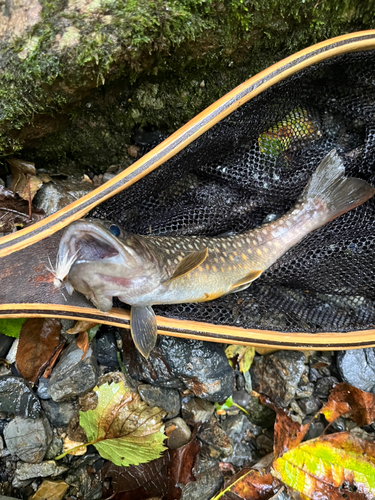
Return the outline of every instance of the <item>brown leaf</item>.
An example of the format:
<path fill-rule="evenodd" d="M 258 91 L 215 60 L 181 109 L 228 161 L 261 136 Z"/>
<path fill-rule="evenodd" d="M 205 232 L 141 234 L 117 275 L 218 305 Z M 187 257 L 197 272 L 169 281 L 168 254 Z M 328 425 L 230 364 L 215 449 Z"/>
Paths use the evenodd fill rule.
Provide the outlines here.
<path fill-rule="evenodd" d="M 84 332 L 96 326 L 98 324 L 96 323 L 83 320 L 78 320 L 73 327 L 68 330 L 67 331 L 68 334 L 78 334 L 82 332 Z"/>
<path fill-rule="evenodd" d="M 55 350 L 59 343 L 59 338 L 61 327 L 60 321 L 53 318 L 29 318 L 23 325 L 20 332 L 19 341 L 16 358 L 17 369 L 24 378 L 33 383 L 37 379 L 40 372 L 53 355 Z"/>
<path fill-rule="evenodd" d="M 84 358 L 87 352 L 89 346 L 89 342 L 88 335 L 87 331 L 83 331 L 79 333 L 76 342 L 77 346 L 83 351 L 83 353 L 81 357 L 81 361 Z"/>
<path fill-rule="evenodd" d="M 66 493 L 69 488 L 69 486 L 66 482 L 62 481 L 56 481 L 44 480 L 34 495 L 29 500 L 62 500 L 65 496 Z"/>
<path fill-rule="evenodd" d="M 192 471 L 198 456 L 200 448 L 200 443 L 196 438 L 197 430 L 196 428 L 192 435 L 192 439 L 185 445 L 175 450 L 166 450 L 162 457 L 149 463 L 141 464 L 139 466 L 119 467 L 109 462 L 104 466 L 100 472 L 102 482 L 106 478 L 112 477 L 112 490 L 104 493 L 106 497 L 109 492 L 115 494 L 115 499 L 120 500 L 142 500 L 147 499 L 151 496 L 161 496 L 166 500 L 179 500 L 181 497 L 181 490 L 176 484 L 187 484 L 195 479 Z"/>
<path fill-rule="evenodd" d="M 329 396 L 327 404 L 318 412 L 324 415 L 327 421 L 331 423 L 337 418 L 347 413 L 350 413 L 349 417 L 359 425 L 362 426 L 371 424 L 375 419 L 375 395 L 365 392 L 346 383 L 340 383 L 334 387 Z"/>
<path fill-rule="evenodd" d="M 232 478 L 229 484 L 217 495 L 213 499 L 219 498 L 222 500 L 230 500 L 234 499 L 239 500 L 269 500 L 273 496 L 275 492 L 281 485 L 281 483 L 269 473 L 266 474 L 254 469 L 245 468 Z"/>
<path fill-rule="evenodd" d="M 20 199 L 16 194 L 0 185 L 0 233 L 8 233 L 13 231 L 17 227 L 26 227 L 42 219 L 45 215 L 43 211 L 33 207 L 32 211 L 31 220 L 29 217 L 29 204 L 25 201 Z"/>
<path fill-rule="evenodd" d="M 31 201 L 43 183 L 43 182 L 40 178 L 36 176 L 36 171 L 34 163 L 19 159 L 14 158 L 6 160 L 10 165 L 12 177 L 12 183 L 10 187 L 11 190 L 19 195 L 22 199 Z"/>
<path fill-rule="evenodd" d="M 56 362 L 59 356 L 65 345 L 65 341 L 61 342 L 59 346 L 56 348 L 54 353 L 50 359 L 48 365 L 45 370 L 43 374 L 43 378 L 45 378 L 45 379 L 49 377 Z"/>
<path fill-rule="evenodd" d="M 276 419 L 274 427 L 274 453 L 275 459 L 290 449 L 294 448 L 300 443 L 307 432 L 310 424 L 302 425 L 292 420 L 286 410 L 278 407 L 270 400 L 261 394 L 260 399 L 262 403 L 273 409 L 276 413 Z"/>

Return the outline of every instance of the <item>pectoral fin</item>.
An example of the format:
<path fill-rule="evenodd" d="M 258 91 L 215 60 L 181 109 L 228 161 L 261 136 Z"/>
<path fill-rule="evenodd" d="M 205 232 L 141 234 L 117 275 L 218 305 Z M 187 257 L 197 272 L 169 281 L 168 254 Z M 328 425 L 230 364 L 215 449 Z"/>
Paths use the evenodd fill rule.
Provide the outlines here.
<path fill-rule="evenodd" d="M 135 345 L 142 355 L 147 359 L 150 353 L 154 347 L 157 339 L 157 323 L 155 314 L 151 306 L 132 306 L 130 320 L 131 332 Z"/>
<path fill-rule="evenodd" d="M 261 275 L 263 271 L 261 270 L 256 270 L 258 271 L 253 271 L 231 286 L 231 291 L 237 291 L 245 289 L 250 283 L 256 279 Z"/>
<path fill-rule="evenodd" d="M 184 258 L 177 266 L 173 274 L 164 284 L 167 284 L 176 279 L 181 277 L 190 272 L 202 264 L 207 257 L 208 253 L 208 248 L 203 249 L 203 250 L 191 253 Z"/>

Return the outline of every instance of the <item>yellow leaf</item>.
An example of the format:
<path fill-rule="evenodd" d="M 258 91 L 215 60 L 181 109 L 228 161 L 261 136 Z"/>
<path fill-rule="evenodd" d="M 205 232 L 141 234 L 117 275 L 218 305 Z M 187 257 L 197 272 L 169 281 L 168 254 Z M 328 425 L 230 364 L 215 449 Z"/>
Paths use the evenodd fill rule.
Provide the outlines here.
<path fill-rule="evenodd" d="M 225 352 L 228 359 L 230 360 L 236 356 L 238 356 L 238 360 L 239 366 L 240 371 L 244 373 L 250 369 L 255 353 L 254 347 L 249 346 L 235 345 L 231 345 L 226 348 Z M 231 361 L 230 362 L 231 365 Z"/>

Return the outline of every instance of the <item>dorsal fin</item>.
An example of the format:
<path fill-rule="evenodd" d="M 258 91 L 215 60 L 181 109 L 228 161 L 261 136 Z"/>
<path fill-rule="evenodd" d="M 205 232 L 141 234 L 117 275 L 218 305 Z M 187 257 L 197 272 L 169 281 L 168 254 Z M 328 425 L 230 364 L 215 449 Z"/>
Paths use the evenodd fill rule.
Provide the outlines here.
<path fill-rule="evenodd" d="M 235 290 L 236 288 L 241 287 L 244 285 L 249 284 L 256 279 L 262 274 L 263 270 L 258 270 L 256 271 L 252 271 L 244 277 L 239 280 L 239 281 L 232 285 L 231 290 Z"/>
<path fill-rule="evenodd" d="M 176 279 L 181 277 L 190 272 L 196 268 L 204 262 L 207 257 L 208 253 L 208 248 L 195 252 L 191 253 L 182 259 L 176 267 L 172 276 L 165 282 L 162 284 L 167 284 Z"/>

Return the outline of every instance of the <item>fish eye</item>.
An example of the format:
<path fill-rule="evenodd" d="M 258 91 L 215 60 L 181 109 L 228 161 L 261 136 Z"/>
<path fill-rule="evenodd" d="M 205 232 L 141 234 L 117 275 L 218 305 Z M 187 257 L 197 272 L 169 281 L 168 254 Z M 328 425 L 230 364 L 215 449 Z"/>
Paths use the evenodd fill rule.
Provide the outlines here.
<path fill-rule="evenodd" d="M 116 237 L 120 236 L 121 231 L 119 227 L 117 225 L 113 224 L 109 227 L 109 231 L 112 232 L 110 233 Z"/>

